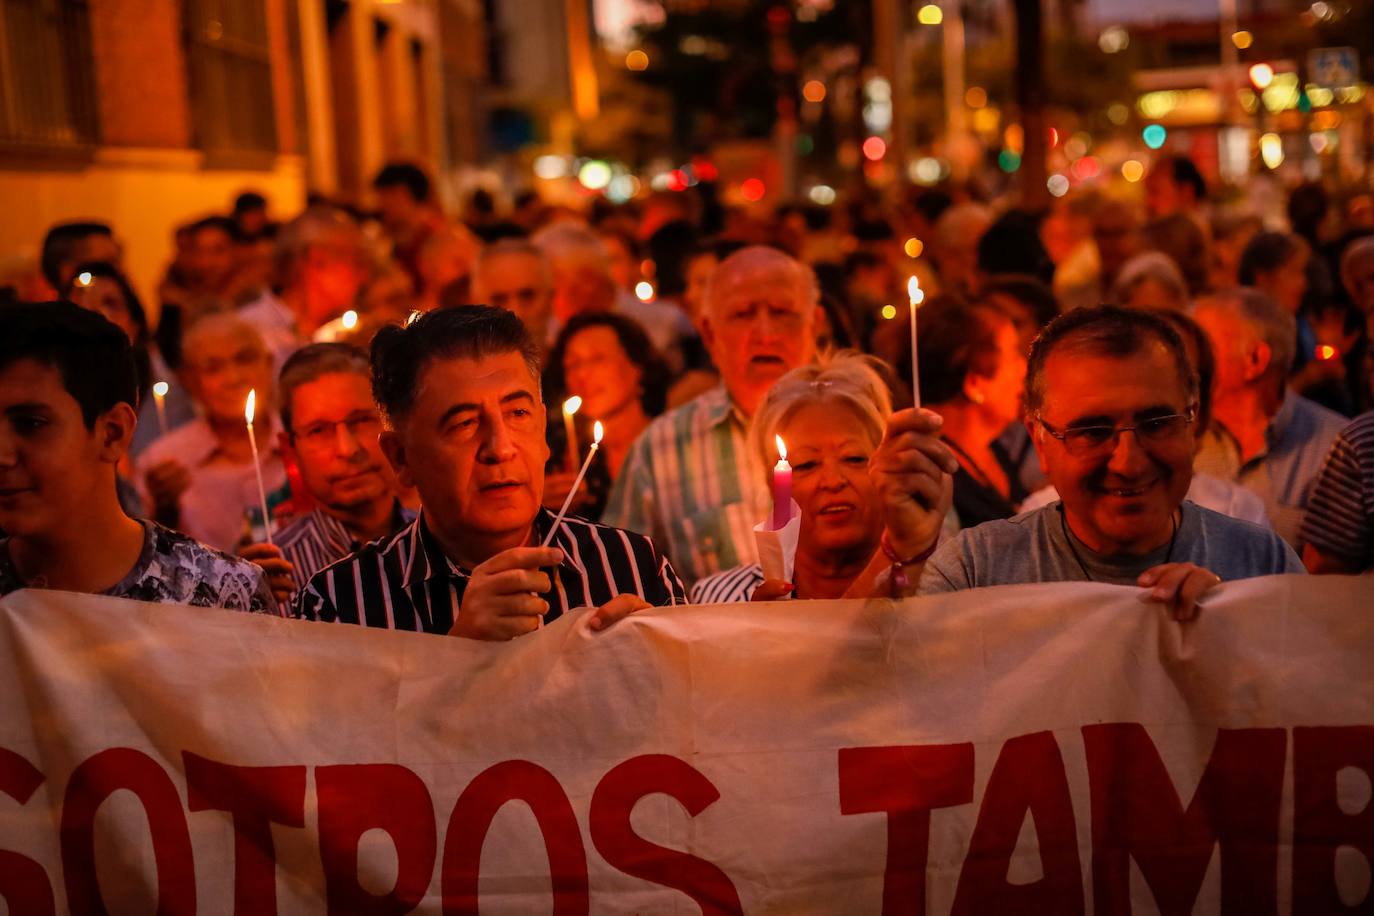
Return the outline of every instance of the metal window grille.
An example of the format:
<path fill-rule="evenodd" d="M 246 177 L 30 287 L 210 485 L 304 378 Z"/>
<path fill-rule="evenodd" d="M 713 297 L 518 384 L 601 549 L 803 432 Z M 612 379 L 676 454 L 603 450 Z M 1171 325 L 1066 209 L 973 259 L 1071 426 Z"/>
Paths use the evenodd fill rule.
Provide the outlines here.
<path fill-rule="evenodd" d="M 88 2 L 84 0 L 0 0 L 0 147 L 86 147 L 95 144 L 98 132 L 94 89 Z"/>
<path fill-rule="evenodd" d="M 186 0 L 187 54 L 194 129 L 197 147 L 213 153 L 275 153 L 278 148 L 272 85 L 267 16 L 264 0 Z"/>

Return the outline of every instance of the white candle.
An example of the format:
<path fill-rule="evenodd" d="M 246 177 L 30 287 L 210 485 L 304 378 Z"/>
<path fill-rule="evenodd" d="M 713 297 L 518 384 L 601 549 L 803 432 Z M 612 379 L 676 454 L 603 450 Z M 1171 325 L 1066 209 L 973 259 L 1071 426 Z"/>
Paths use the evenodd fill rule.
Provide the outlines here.
<path fill-rule="evenodd" d="M 921 404 L 918 365 L 917 307 L 924 299 L 925 295 L 916 276 L 912 274 L 907 285 L 910 305 L 910 326 L 912 388 L 915 408 L 920 408 Z"/>
<path fill-rule="evenodd" d="M 250 389 L 246 402 L 245 415 L 257 484 L 263 516 L 267 543 L 272 545 L 272 528 L 255 436 L 253 422 L 255 411 L 255 389 Z"/>
<path fill-rule="evenodd" d="M 574 416 L 582 405 L 582 397 L 574 395 L 563 402 L 562 411 L 565 427 L 566 449 L 566 469 L 570 470 L 577 465 L 578 444 L 575 429 Z"/>
<path fill-rule="evenodd" d="M 164 400 L 169 391 L 169 384 L 165 381 L 158 381 L 152 387 L 152 392 L 154 396 L 156 411 L 158 419 L 160 434 L 166 435 L 167 429 Z"/>
<path fill-rule="evenodd" d="M 601 421 L 596 421 L 593 428 L 594 440 L 585 459 L 565 500 L 554 520 L 545 538 L 540 546 L 545 547 L 549 545 L 566 514 L 575 495 L 578 491 L 592 460 L 598 449 L 603 436 L 604 429 Z"/>

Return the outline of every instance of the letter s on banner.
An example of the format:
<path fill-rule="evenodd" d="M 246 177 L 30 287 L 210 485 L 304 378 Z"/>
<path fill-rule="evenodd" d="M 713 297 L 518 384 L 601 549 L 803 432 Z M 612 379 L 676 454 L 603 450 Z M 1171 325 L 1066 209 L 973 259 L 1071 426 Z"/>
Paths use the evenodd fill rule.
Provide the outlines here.
<path fill-rule="evenodd" d="M 231 813 L 234 834 L 235 878 L 234 913 L 246 916 L 274 916 L 276 912 L 276 857 L 270 824 L 275 822 L 292 827 L 303 828 L 306 787 L 306 766 L 251 767 L 227 765 L 184 751 L 183 760 L 187 782 L 189 811 L 195 812 L 209 810 Z"/>
<path fill-rule="evenodd" d="M 422 902 L 429 887 L 437 852 L 437 831 L 432 801 L 425 783 L 411 770 L 396 764 L 318 766 L 315 773 L 321 855 L 324 867 L 328 913 L 355 916 L 408 913 Z M 388 832 L 396 848 L 397 874 L 395 886 L 385 895 L 377 896 L 362 888 L 358 873 L 358 846 L 362 835 L 373 828 Z"/>
<path fill-rule="evenodd" d="M 1186 811 L 1149 735 L 1139 723 L 1116 723 L 1082 727 L 1089 774 L 1092 821 L 1094 912 L 1100 916 L 1130 914 L 1129 861 L 1135 859 L 1163 915 L 1191 914 L 1216 845 L 1221 846 L 1221 911 L 1224 916 L 1272 916 L 1277 910 L 1278 830 L 1288 735 L 1283 728 L 1219 730 L 1201 779 Z"/>
<path fill-rule="evenodd" d="M 590 833 L 595 847 L 608 863 L 626 874 L 683 892 L 701 907 L 703 916 L 737 916 L 743 912 L 738 893 L 728 876 L 718 866 L 696 856 L 652 843 L 633 832 L 630 819 L 637 801 L 648 795 L 663 792 L 682 804 L 690 817 L 695 817 L 721 797 L 719 791 L 702 773 L 678 758 L 667 755 L 641 755 L 617 765 L 604 776 L 593 793 L 589 816 Z"/>
<path fill-rule="evenodd" d="M 837 757 L 841 814 L 887 813 L 887 849 L 882 916 L 924 916 L 926 909 L 926 870 L 928 861 L 930 810 L 971 803 L 973 796 L 974 770 L 974 744 L 966 743 L 950 745 L 841 748 Z"/>
<path fill-rule="evenodd" d="M 0 898 L 4 898 L 9 913 L 37 916 L 52 916 L 55 910 L 54 896 L 50 880 L 42 866 L 37 862 L 16 852 L 0 849 Z M 44 775 L 25 758 L 5 748 L 0 748 L 0 791 L 22 805 L 26 803 L 44 780 Z"/>
<path fill-rule="evenodd" d="M 62 862 L 70 911 L 77 916 L 108 912 L 100 892 L 95 857 L 94 818 L 100 806 L 115 792 L 124 788 L 138 796 L 148 818 L 157 875 L 158 914 L 193 914 L 197 911 L 193 853 L 186 819 L 178 790 L 161 766 L 147 754 L 131 748 L 113 748 L 93 754 L 73 771 L 65 792 L 60 829 Z"/>
<path fill-rule="evenodd" d="M 540 828 L 548 854 L 552 883 L 554 916 L 585 916 L 589 911 L 588 867 L 578 822 L 565 792 L 551 772 L 529 761 L 513 760 L 493 765 L 474 778 L 456 801 L 446 832 L 441 881 L 444 916 L 478 914 L 478 882 L 482 847 L 495 815 L 508 801 L 521 800 L 529 806 Z"/>

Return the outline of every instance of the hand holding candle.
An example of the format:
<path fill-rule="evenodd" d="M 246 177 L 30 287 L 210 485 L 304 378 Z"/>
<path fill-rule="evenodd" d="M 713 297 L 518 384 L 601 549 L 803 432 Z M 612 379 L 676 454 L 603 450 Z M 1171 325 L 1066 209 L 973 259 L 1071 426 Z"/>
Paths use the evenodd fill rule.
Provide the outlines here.
<path fill-rule="evenodd" d="M 267 543 L 272 545 L 272 531 L 271 522 L 256 442 L 253 423 L 256 398 L 255 389 L 250 389 L 246 402 L 245 411 L 245 416 L 254 466 L 263 517 Z"/>
<path fill-rule="evenodd" d="M 553 539 L 554 535 L 567 513 L 573 499 L 579 489 L 581 484 L 598 449 L 604 433 L 603 425 L 600 421 L 596 421 L 593 428 L 594 440 L 584 461 L 563 504 L 555 518 L 548 532 L 540 546 L 547 547 Z M 565 416 L 571 415 L 565 412 Z"/>
<path fill-rule="evenodd" d="M 780 436 L 775 436 L 775 441 L 779 455 L 779 459 L 773 470 L 773 509 L 771 526 L 774 530 L 784 528 L 791 517 L 792 469 L 787 461 L 785 444 Z"/>
<path fill-rule="evenodd" d="M 910 305 L 910 317 L 912 389 L 915 407 L 919 409 L 921 405 L 918 364 L 917 307 L 923 302 L 925 295 L 916 276 L 912 275 L 909 279 L 907 288 Z"/>
<path fill-rule="evenodd" d="M 167 431 L 167 426 L 165 412 L 165 398 L 169 391 L 169 384 L 165 381 L 158 381 L 152 387 L 159 426 L 160 434 L 165 435 Z"/>
<path fill-rule="evenodd" d="M 582 405 L 582 397 L 574 395 L 565 400 L 562 406 L 562 411 L 565 427 L 566 449 L 566 470 L 570 471 L 577 466 L 578 446 L 574 421 L 574 416 Z"/>

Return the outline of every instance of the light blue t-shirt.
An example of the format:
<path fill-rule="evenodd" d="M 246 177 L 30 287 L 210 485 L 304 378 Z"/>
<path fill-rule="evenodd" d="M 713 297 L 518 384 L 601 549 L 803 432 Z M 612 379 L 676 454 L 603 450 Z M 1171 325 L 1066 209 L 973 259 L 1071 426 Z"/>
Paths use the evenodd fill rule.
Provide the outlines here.
<path fill-rule="evenodd" d="M 1209 570 L 1225 581 L 1275 574 L 1306 572 L 1294 551 L 1275 531 L 1212 511 L 1185 500 L 1181 505 L 1181 521 L 1171 549 L 1168 543 L 1146 556 L 1107 557 L 1094 553 L 1073 535 L 1064 520 L 1061 501 L 1008 519 L 991 521 L 960 532 L 954 539 L 941 545 L 925 565 L 919 585 L 919 595 L 990 586 L 1062 581 L 1092 581 L 1134 585 L 1141 572 L 1166 562 L 1188 562 Z"/>

